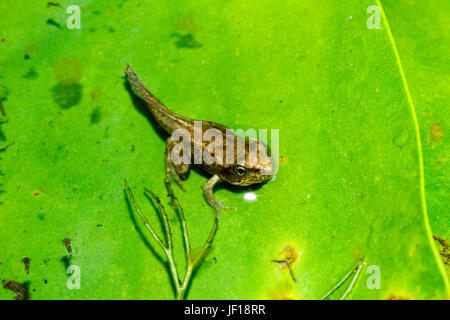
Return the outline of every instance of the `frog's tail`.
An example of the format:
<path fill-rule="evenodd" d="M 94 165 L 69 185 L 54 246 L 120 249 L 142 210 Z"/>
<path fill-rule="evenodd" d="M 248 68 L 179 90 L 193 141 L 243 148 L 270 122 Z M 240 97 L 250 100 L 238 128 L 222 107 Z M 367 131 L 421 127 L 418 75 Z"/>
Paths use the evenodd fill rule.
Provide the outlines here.
<path fill-rule="evenodd" d="M 128 63 L 124 71 L 127 79 L 130 84 L 132 91 L 139 97 L 146 102 L 147 107 L 152 113 L 157 122 L 170 133 L 172 132 L 174 128 L 169 122 L 180 121 L 182 122 L 186 119 L 174 113 L 169 109 L 159 100 L 155 97 L 143 83 Z M 167 121 L 170 117 L 171 121 Z"/>
<path fill-rule="evenodd" d="M 129 64 L 127 64 L 125 70 L 125 74 L 129 83 L 133 91 L 137 96 L 146 101 L 150 109 L 157 108 L 168 110 L 168 108 L 152 94 L 140 79 Z"/>

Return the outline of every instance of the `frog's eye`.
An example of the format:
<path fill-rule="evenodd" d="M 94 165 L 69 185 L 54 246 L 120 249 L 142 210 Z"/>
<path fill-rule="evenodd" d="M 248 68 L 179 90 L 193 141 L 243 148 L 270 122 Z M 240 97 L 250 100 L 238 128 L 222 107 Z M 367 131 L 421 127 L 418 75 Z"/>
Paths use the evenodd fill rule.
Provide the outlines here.
<path fill-rule="evenodd" d="M 242 177 L 244 177 L 248 175 L 249 171 L 246 167 L 240 166 L 234 166 L 233 169 L 234 173 L 239 176 Z"/>

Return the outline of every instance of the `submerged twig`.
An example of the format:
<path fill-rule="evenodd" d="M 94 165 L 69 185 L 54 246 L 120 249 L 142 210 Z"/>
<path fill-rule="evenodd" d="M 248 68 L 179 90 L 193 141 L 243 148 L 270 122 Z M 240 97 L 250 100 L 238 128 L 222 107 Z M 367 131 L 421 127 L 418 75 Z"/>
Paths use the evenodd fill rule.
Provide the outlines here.
<path fill-rule="evenodd" d="M 273 260 L 270 262 L 274 262 L 279 264 L 283 264 L 287 265 L 289 272 L 291 277 L 294 282 L 298 282 L 297 281 L 294 274 L 293 270 L 292 270 L 290 261 L 287 259 L 283 260 Z"/>
<path fill-rule="evenodd" d="M 17 295 L 13 298 L 16 300 L 27 300 L 31 297 L 29 290 L 27 286 L 27 283 L 23 284 L 20 283 L 15 281 L 9 280 L 3 280 L 2 282 L 3 288 L 8 289 L 16 293 Z"/>
<path fill-rule="evenodd" d="M 9 119 L 6 115 L 6 113 L 0 99 L 0 113 L 2 114 L 3 118 L 0 119 L 0 123 L 3 123 L 8 121 Z M 13 144 L 14 144 L 14 142 L 10 142 L 10 143 L 5 144 L 7 145 L 0 146 L 0 151 L 2 151 L 6 149 Z"/>
<path fill-rule="evenodd" d="M 205 243 L 198 254 L 195 258 L 192 257 L 192 253 L 190 245 L 188 232 L 183 210 L 176 197 L 168 181 L 166 181 L 166 185 L 168 192 L 168 196 L 171 198 L 172 204 L 181 222 L 184 242 L 185 246 L 187 263 L 187 269 L 183 280 L 180 280 L 173 253 L 173 248 L 172 235 L 168 217 L 160 200 L 151 190 L 144 188 L 144 191 L 148 193 L 153 199 L 156 202 L 160 216 L 163 222 L 167 244 L 159 237 L 142 212 L 139 207 L 126 180 L 124 180 L 125 187 L 128 193 L 130 200 L 146 226 L 149 230 L 153 237 L 164 252 L 168 259 L 172 278 L 176 289 L 176 298 L 180 300 L 184 299 L 188 287 L 194 270 L 199 264 L 206 253 L 208 248 L 212 244 L 214 236 L 218 226 L 218 219 L 217 212 L 214 210 L 214 223 L 209 235 Z"/>
<path fill-rule="evenodd" d="M 2 103 L 2 99 L 0 97 L 0 112 L 4 118 L 5 116 L 6 118 L 6 112 L 4 108 Z M 0 120 L 0 122 L 6 121 L 8 120 Z"/>
<path fill-rule="evenodd" d="M 351 291 L 352 290 L 361 271 L 364 264 L 365 264 L 364 259 L 361 259 L 357 264 L 357 265 L 352 268 L 332 289 L 321 298 L 321 300 L 325 300 L 327 298 L 339 288 L 354 272 L 355 274 L 349 286 L 340 299 L 340 300 L 344 300 Z"/>
<path fill-rule="evenodd" d="M 0 151 L 2 151 L 6 149 L 10 146 L 14 144 L 14 140 L 13 142 L 7 143 L 6 145 L 0 146 Z"/>

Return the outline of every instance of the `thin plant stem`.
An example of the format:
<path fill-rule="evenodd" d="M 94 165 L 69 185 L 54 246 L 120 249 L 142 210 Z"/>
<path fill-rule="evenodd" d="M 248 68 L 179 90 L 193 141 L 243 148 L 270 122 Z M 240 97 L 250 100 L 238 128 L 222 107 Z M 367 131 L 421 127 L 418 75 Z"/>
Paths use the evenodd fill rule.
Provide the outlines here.
<path fill-rule="evenodd" d="M 353 288 L 356 282 L 364 264 L 364 261 L 362 260 L 358 263 L 357 268 L 355 274 L 349 286 L 343 295 L 340 299 L 340 300 L 344 300 L 351 291 Z"/>
<path fill-rule="evenodd" d="M 167 215 L 165 212 L 164 206 L 162 204 L 159 198 L 150 190 L 144 187 L 144 191 L 150 194 L 157 204 L 160 213 L 163 221 L 167 239 L 167 247 L 169 248 L 173 248 L 172 241 L 172 235 Z"/>
<path fill-rule="evenodd" d="M 170 185 L 170 181 L 166 179 L 166 185 L 168 192 L 170 198 L 179 216 L 179 218 L 181 222 L 184 240 L 186 252 L 187 263 L 188 265 L 190 264 L 192 260 L 191 255 L 191 250 L 188 233 L 187 226 L 183 210 L 181 206 Z"/>
<path fill-rule="evenodd" d="M 327 298 L 339 288 L 355 271 L 356 269 L 356 272 L 355 276 L 352 280 L 349 287 L 342 297 L 341 296 L 341 300 L 345 299 L 345 298 L 352 289 L 361 270 L 363 265 L 364 265 L 364 261 L 362 258 L 355 267 L 351 268 L 347 274 L 327 293 L 319 300 L 324 300 Z"/>
<path fill-rule="evenodd" d="M 143 214 L 138 205 L 126 180 L 124 179 L 125 187 L 129 195 L 130 199 L 145 225 L 153 236 L 154 238 L 163 250 L 166 255 L 168 259 L 173 281 L 178 292 L 180 288 L 180 282 L 173 254 L 172 248 L 167 245 L 165 245 L 159 237 L 151 226 L 146 218 Z M 164 210 L 162 210 L 160 215 L 167 217 Z M 167 237 L 170 238 L 169 234 Z"/>
<path fill-rule="evenodd" d="M 218 227 L 218 210 L 214 208 L 214 221 L 213 226 L 207 239 L 197 256 L 192 262 L 193 266 L 197 266 L 200 262 L 205 256 L 208 249 L 211 245 L 214 239 L 214 237 Z"/>
<path fill-rule="evenodd" d="M 166 181 L 166 184 L 169 196 L 181 222 L 184 241 L 185 245 L 187 264 L 186 274 L 185 275 L 183 281 L 180 281 L 173 253 L 172 236 L 168 217 L 160 200 L 151 190 L 144 188 L 144 191 L 148 193 L 153 198 L 157 205 L 161 218 L 163 222 L 167 240 L 167 246 L 156 233 L 138 206 L 126 180 L 124 180 L 125 186 L 131 201 L 146 226 L 157 242 L 163 250 L 168 259 L 172 277 L 175 284 L 176 291 L 176 298 L 180 300 L 184 299 L 195 269 L 200 263 L 206 254 L 207 250 L 212 244 L 218 225 L 218 218 L 217 211 L 214 209 L 214 224 L 205 243 L 196 257 L 192 259 L 190 243 L 187 226 L 183 210 L 168 181 Z"/>
<path fill-rule="evenodd" d="M 125 186 L 131 201 L 133 204 L 136 210 L 140 216 L 143 221 L 145 225 L 150 231 L 153 236 L 157 242 L 165 252 L 168 248 L 162 241 L 151 226 L 146 218 L 140 209 L 128 184 L 126 180 L 124 180 Z"/>

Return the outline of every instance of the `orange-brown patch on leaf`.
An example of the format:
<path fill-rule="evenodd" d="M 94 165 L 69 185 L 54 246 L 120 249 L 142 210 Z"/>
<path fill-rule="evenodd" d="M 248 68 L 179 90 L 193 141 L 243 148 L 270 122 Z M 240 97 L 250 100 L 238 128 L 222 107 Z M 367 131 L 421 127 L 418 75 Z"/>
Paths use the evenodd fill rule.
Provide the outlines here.
<path fill-rule="evenodd" d="M 282 250 L 277 260 L 285 261 L 290 264 L 291 268 L 295 262 L 296 263 L 299 257 L 299 252 L 294 246 L 289 244 Z M 280 269 L 284 269 L 287 268 L 287 264 L 279 264 Z"/>
<path fill-rule="evenodd" d="M 44 191 L 42 187 L 40 188 L 38 189 L 40 190 L 37 190 L 33 191 L 32 196 L 35 197 L 41 194 L 42 193 L 44 193 Z"/>
<path fill-rule="evenodd" d="M 91 102 L 94 103 L 98 103 L 101 98 L 103 94 L 101 87 L 97 86 L 92 90 L 91 97 Z"/>
<path fill-rule="evenodd" d="M 55 77 L 60 85 L 64 86 L 68 86 L 73 85 L 79 82 L 82 76 L 82 65 L 80 61 L 75 57 L 71 57 L 69 58 L 63 58 L 59 59 L 53 63 L 53 72 Z"/>
<path fill-rule="evenodd" d="M 295 264 L 298 260 L 299 256 L 300 255 L 298 251 L 294 246 L 289 244 L 285 246 L 285 247 L 280 253 L 277 259 L 273 259 L 272 261 L 273 263 L 277 263 L 279 269 L 282 270 L 286 270 L 290 275 L 293 281 L 296 282 L 296 279 L 293 270 Z"/>
<path fill-rule="evenodd" d="M 361 258 L 362 250 L 360 247 L 356 247 L 353 252 L 353 257 L 356 258 Z"/>
<path fill-rule="evenodd" d="M 189 17 L 183 17 L 179 19 L 175 26 L 178 30 L 185 31 L 193 33 L 194 32 L 200 31 L 201 29 L 194 20 L 193 17 L 187 16 Z"/>
<path fill-rule="evenodd" d="M 407 294 L 390 294 L 387 298 L 387 300 L 413 300 L 413 297 L 412 297 Z"/>
<path fill-rule="evenodd" d="M 291 282 L 284 282 L 280 283 L 268 290 L 268 296 L 267 296 L 262 299 L 267 300 L 299 300 L 299 298 L 294 289 L 294 287 Z"/>
<path fill-rule="evenodd" d="M 439 122 L 434 122 L 430 128 L 430 136 L 431 140 L 435 141 L 439 141 L 441 139 L 445 136 L 441 125 Z"/>

